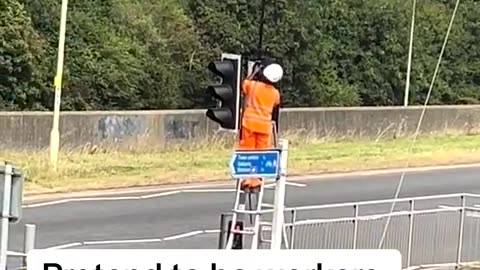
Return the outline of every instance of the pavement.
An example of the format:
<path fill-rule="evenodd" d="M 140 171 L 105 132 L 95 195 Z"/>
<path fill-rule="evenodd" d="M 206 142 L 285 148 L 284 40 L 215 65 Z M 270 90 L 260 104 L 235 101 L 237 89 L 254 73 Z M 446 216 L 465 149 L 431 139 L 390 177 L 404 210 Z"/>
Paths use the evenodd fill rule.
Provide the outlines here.
<path fill-rule="evenodd" d="M 25 206 L 21 222 L 11 225 L 10 230 L 9 250 L 22 251 L 24 225 L 30 223 L 37 225 L 36 248 L 46 248 L 64 245 L 81 248 L 217 248 L 219 223 L 220 213 L 229 211 L 233 205 L 233 186 L 224 186 L 204 187 L 196 193 L 194 188 L 187 192 L 150 190 L 118 195 L 110 194 L 102 198 L 94 197 L 78 201 L 69 201 L 64 198 L 59 201 L 51 203 L 39 202 L 30 202 Z M 294 180 L 307 186 L 287 186 L 286 202 L 288 207 L 385 199 L 393 199 L 400 177 L 399 172 L 376 174 L 347 174 L 318 180 L 313 176 L 302 182 L 300 177 Z M 411 171 L 407 173 L 399 197 L 411 197 L 465 192 L 480 194 L 480 165 L 440 170 Z M 161 239 L 186 233 L 192 236 L 169 241 L 157 241 Z M 348 212 L 324 212 L 321 217 L 342 215 Z M 389 211 L 389 205 L 375 208 L 372 213 Z M 266 195 L 265 201 L 273 201 L 273 191 Z M 93 241 L 91 246 L 75 246 L 86 241 Z M 197 230 L 205 230 L 211 233 L 194 235 Z M 307 215 L 299 218 L 313 218 Z"/>

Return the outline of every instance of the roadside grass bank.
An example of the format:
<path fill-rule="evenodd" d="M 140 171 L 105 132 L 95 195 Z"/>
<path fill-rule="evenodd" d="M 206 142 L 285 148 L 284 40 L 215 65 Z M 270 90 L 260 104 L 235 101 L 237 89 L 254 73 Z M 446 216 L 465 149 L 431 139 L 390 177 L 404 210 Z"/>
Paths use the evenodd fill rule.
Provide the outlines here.
<path fill-rule="evenodd" d="M 229 179 L 228 163 L 232 152 L 232 147 L 219 142 L 212 142 L 188 147 L 172 147 L 168 150 L 116 151 L 103 149 L 94 153 L 76 152 L 60 152 L 58 170 L 55 174 L 49 167 L 49 151 L 26 151 L 20 152 L 0 151 L 0 158 L 14 163 L 27 173 L 26 194 L 57 192 L 67 192 L 164 184 L 178 184 L 224 180 Z M 379 141 L 367 140 L 302 139 L 291 137 L 289 153 L 289 175 L 302 175 L 338 172 L 347 172 L 372 169 L 403 168 L 409 156 L 409 149 L 412 142 L 411 138 L 387 139 Z M 426 136 L 418 137 L 410 159 L 410 167 L 460 164 L 480 162 L 480 135 L 451 135 L 447 136 Z"/>

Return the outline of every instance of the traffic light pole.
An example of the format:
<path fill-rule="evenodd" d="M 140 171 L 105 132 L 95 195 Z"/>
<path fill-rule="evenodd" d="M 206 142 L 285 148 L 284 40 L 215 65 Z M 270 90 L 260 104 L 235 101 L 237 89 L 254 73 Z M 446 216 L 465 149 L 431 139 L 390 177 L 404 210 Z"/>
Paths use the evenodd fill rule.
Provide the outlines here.
<path fill-rule="evenodd" d="M 274 199 L 274 208 L 272 224 L 272 228 L 271 249 L 280 250 L 282 242 L 282 235 L 284 227 L 284 216 L 285 204 L 286 186 L 287 170 L 288 156 L 289 140 L 283 139 L 279 141 L 281 149 L 280 174 L 279 178 L 276 182 L 275 192 Z"/>
<path fill-rule="evenodd" d="M 9 222 L 11 198 L 11 194 L 12 178 L 13 172 L 12 165 L 8 164 L 5 164 L 4 180 L 3 201 L 2 205 L 1 226 L 0 254 L 0 270 L 7 270 L 7 259 L 9 236 Z"/>
<path fill-rule="evenodd" d="M 266 0 L 262 0 L 261 9 L 261 14 L 259 26 L 259 41 L 257 51 L 257 59 L 261 59 L 262 55 L 263 37 L 264 20 L 265 10 Z"/>

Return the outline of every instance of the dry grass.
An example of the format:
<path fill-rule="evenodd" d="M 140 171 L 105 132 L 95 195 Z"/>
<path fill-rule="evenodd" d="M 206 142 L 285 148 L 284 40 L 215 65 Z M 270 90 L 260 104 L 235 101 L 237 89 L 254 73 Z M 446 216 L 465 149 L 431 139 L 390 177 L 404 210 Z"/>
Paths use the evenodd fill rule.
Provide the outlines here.
<path fill-rule="evenodd" d="M 54 173 L 49 169 L 48 152 L 0 152 L 0 158 L 14 162 L 27 173 L 26 193 L 52 192 L 137 186 L 155 184 L 202 182 L 208 181 L 228 179 L 228 163 L 232 149 L 218 142 L 194 146 L 187 149 L 180 148 L 161 151 L 127 152 L 108 152 L 89 154 L 79 152 L 61 153 L 58 172 Z M 314 139 L 302 139 L 291 137 L 291 143 L 289 163 L 289 171 L 290 175 L 312 174 L 398 167 L 405 166 L 411 139 L 384 140 L 380 141 L 337 141 Z M 480 135 L 463 136 L 424 137 L 418 139 L 411 160 L 411 166 L 438 165 L 460 163 L 480 162 Z"/>

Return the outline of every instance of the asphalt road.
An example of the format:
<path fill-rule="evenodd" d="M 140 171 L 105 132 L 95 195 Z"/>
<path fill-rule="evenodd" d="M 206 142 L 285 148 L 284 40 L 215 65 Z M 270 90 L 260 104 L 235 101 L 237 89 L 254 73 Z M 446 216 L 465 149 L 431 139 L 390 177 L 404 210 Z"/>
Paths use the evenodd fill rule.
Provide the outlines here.
<path fill-rule="evenodd" d="M 83 241 L 103 241 L 133 239 L 154 239 L 199 230 L 219 229 L 219 214 L 230 210 L 233 204 L 234 192 L 219 192 L 181 193 L 168 196 L 135 200 L 91 201 L 73 202 L 25 209 L 21 223 L 10 226 L 11 234 L 9 250 L 22 250 L 24 224 L 33 223 L 37 225 L 36 248 L 43 248 Z M 287 206 L 295 206 L 386 199 L 393 198 L 400 176 L 399 172 L 391 175 L 351 176 L 318 181 L 305 181 L 306 187 L 287 187 Z M 457 169 L 407 173 L 399 197 L 408 197 L 466 192 L 480 194 L 480 168 L 464 168 Z M 210 233 L 172 241 L 144 243 L 108 244 L 88 246 L 79 248 L 217 248 L 218 233 Z M 350 209 L 311 212 L 297 217 L 300 219 L 340 216 L 351 213 Z M 366 209 L 372 213 L 388 212 L 390 204 Z M 438 201 L 429 203 L 430 205 L 418 205 L 419 208 L 441 204 L 452 205 L 459 202 Z M 273 192 L 268 192 L 265 201 L 272 201 Z"/>

